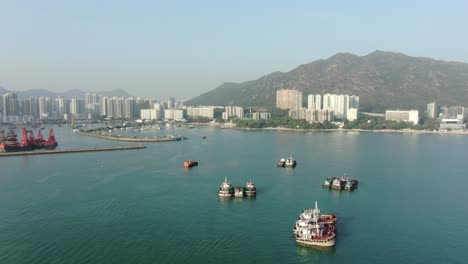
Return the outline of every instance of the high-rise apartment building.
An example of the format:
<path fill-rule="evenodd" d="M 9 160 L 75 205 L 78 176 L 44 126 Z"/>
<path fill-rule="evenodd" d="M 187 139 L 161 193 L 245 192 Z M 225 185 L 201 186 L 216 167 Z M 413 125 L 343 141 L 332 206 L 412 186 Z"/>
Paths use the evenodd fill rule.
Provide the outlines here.
<path fill-rule="evenodd" d="M 85 100 L 84 105 L 85 103 L 85 109 L 86 113 L 96 114 L 100 113 L 99 105 L 100 103 L 100 97 L 98 94 L 94 93 L 86 93 L 85 96 Z"/>
<path fill-rule="evenodd" d="M 308 103 L 307 108 L 311 110 L 321 110 L 322 108 L 322 96 L 318 94 L 316 95 L 311 94 L 309 95 L 308 96 Z"/>
<path fill-rule="evenodd" d="M 225 112 L 223 112 L 222 117 L 223 120 L 227 120 L 232 117 L 243 118 L 244 118 L 244 110 L 242 107 L 234 106 L 228 106 L 226 107 L 225 108 Z"/>
<path fill-rule="evenodd" d="M 277 90 L 276 105 L 277 108 L 284 109 L 294 109 L 301 108 L 302 106 L 302 92 L 297 90 L 286 89 L 284 90 Z"/>
<path fill-rule="evenodd" d="M 428 104 L 427 105 L 427 117 L 432 118 L 437 118 L 439 114 L 439 111 L 437 102 L 432 102 Z"/>
<path fill-rule="evenodd" d="M 359 96 L 350 95 L 325 94 L 323 97 L 323 105 L 322 102 L 322 95 L 308 95 L 308 109 L 313 110 L 311 109 L 318 110 L 332 110 L 335 118 L 339 119 L 343 119 L 345 118 L 350 119 L 354 119 L 355 113 L 353 112 L 349 118 L 348 115 L 348 110 L 352 108 L 359 109 Z"/>
<path fill-rule="evenodd" d="M 75 98 L 71 98 L 70 101 L 70 114 L 76 116 L 82 115 L 86 113 L 85 112 L 84 105 L 85 105 L 84 100 L 79 99 Z"/>
<path fill-rule="evenodd" d="M 126 98 L 124 101 L 124 117 L 127 118 L 132 118 L 136 117 L 135 112 L 136 103 L 134 99 L 132 98 Z"/>
<path fill-rule="evenodd" d="M 19 114 L 19 102 L 16 94 L 12 93 L 7 93 L 3 95 L 2 96 L 2 109 L 1 109 L 4 116 L 17 115 Z"/>
<path fill-rule="evenodd" d="M 164 118 L 170 120 L 182 120 L 184 116 L 183 115 L 183 111 L 185 110 L 177 109 L 166 109 L 164 112 Z"/>
<path fill-rule="evenodd" d="M 170 109 L 175 108 L 175 98 L 173 97 L 169 97 L 167 103 L 167 109 Z"/>
<path fill-rule="evenodd" d="M 214 118 L 214 108 L 212 107 L 187 107 L 187 116 L 196 117 L 203 117 Z"/>

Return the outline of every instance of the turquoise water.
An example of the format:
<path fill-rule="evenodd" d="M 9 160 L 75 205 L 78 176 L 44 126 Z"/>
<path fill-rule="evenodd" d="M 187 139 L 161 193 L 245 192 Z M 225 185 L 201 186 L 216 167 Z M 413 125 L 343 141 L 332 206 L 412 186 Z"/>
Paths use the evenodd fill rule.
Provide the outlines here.
<path fill-rule="evenodd" d="M 159 132 L 185 135 L 191 138 L 183 142 L 147 144 L 148 148 L 141 150 L 0 158 L 0 263 L 260 263 L 466 263 L 468 247 L 464 239 L 468 233 L 468 199 L 465 150 L 468 145 L 468 137 L 461 135 L 431 135 L 322 132 L 314 133 L 223 130 L 214 127 Z M 333 213 L 339 217 L 337 243 L 335 248 L 323 250 L 298 246 L 293 239 L 291 229 L 300 212 L 313 206 L 316 200 L 323 213 Z M 248 179 L 255 180 L 258 189 L 256 199 L 218 200 L 217 190 L 225 176 L 235 185 L 244 185 Z M 93 146 L 126 145 L 118 142 L 75 135 L 67 127 L 55 128 L 61 148 Z M 321 189 L 323 178 L 330 176 L 340 176 L 345 173 L 360 180 L 360 188 L 351 193 Z M 275 168 L 276 160 L 291 153 L 299 162 L 295 169 Z M 190 170 L 184 170 L 182 164 L 185 159 L 197 159 L 201 165 Z"/>

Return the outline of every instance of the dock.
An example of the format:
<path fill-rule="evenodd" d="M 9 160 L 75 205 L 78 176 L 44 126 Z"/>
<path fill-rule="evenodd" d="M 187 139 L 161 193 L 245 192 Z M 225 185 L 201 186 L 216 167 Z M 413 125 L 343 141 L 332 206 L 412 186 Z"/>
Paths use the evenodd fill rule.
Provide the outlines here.
<path fill-rule="evenodd" d="M 49 150 L 39 150 L 31 151 L 9 152 L 0 152 L 0 157 L 7 156 L 15 156 L 34 155 L 57 154 L 73 153 L 94 152 L 107 151 L 130 150 L 143 149 L 147 147 L 143 146 L 120 146 L 118 147 L 111 147 L 89 148 L 71 149 Z"/>
<path fill-rule="evenodd" d="M 122 137 L 115 135 L 105 135 L 98 133 L 94 133 L 82 131 L 77 131 L 74 133 L 81 135 L 112 140 L 118 141 L 131 142 L 141 142 L 139 143 L 148 142 L 170 142 L 177 141 L 186 140 L 189 138 L 180 136 L 172 137 L 168 136 L 164 137 L 150 138 L 140 138 Z"/>

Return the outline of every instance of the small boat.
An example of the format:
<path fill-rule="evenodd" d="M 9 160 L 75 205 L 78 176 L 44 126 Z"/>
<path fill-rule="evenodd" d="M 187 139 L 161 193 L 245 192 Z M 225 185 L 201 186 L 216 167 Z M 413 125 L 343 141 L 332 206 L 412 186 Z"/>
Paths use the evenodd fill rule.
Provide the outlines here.
<path fill-rule="evenodd" d="M 285 158 L 281 158 L 277 164 L 277 167 L 285 167 L 286 159 Z"/>
<path fill-rule="evenodd" d="M 195 128 L 195 126 L 191 125 L 189 125 L 188 128 L 191 129 Z"/>
<path fill-rule="evenodd" d="M 252 180 L 248 180 L 250 181 L 247 181 L 245 189 L 245 192 L 248 197 L 255 197 L 256 195 L 256 187 L 253 181 Z"/>
<path fill-rule="evenodd" d="M 234 197 L 239 198 L 240 198 L 244 197 L 245 193 L 244 191 L 244 187 L 240 186 L 236 186 L 234 192 Z"/>
<path fill-rule="evenodd" d="M 296 160 L 293 159 L 291 155 L 290 156 L 290 157 L 286 159 L 285 163 L 285 167 L 296 167 L 297 163 Z"/>
<path fill-rule="evenodd" d="M 358 186 L 358 180 L 354 179 L 348 179 L 345 183 L 344 190 L 351 191 L 357 188 Z"/>
<path fill-rule="evenodd" d="M 202 136 L 202 139 L 206 139 L 206 136 Z"/>
<path fill-rule="evenodd" d="M 323 188 L 325 188 L 329 189 L 331 186 L 333 182 L 336 178 L 337 177 L 328 177 L 328 179 L 327 177 L 322 185 Z"/>
<path fill-rule="evenodd" d="M 198 166 L 198 161 L 188 160 L 184 162 L 184 167 L 187 168 L 191 168 L 197 166 Z"/>
<path fill-rule="evenodd" d="M 231 183 L 225 178 L 224 182 L 221 185 L 218 192 L 218 196 L 221 198 L 229 198 L 233 196 L 234 192 L 234 188 L 233 188 Z"/>
<path fill-rule="evenodd" d="M 344 186 L 343 187 L 344 183 L 340 180 L 342 179 L 336 178 L 332 181 L 331 189 L 338 190 L 342 190 Z"/>

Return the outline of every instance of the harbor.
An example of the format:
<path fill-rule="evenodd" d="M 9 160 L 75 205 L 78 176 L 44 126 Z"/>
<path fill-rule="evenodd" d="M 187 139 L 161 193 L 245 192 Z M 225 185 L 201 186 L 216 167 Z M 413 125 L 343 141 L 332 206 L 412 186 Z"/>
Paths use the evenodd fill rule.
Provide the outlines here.
<path fill-rule="evenodd" d="M 456 257 L 464 235 L 464 222 L 459 220 L 467 213 L 462 202 L 468 198 L 463 190 L 467 183 L 464 170 L 454 170 L 464 163 L 462 155 L 466 141 L 465 137 L 416 137 L 398 134 L 363 133 L 358 137 L 344 133 L 317 133 L 313 134 L 270 131 L 256 133 L 207 127 L 198 127 L 194 129 L 174 129 L 172 133 L 187 135 L 191 138 L 181 144 L 144 144 L 146 149 L 131 151 L 90 152 L 79 155 L 46 155 L 3 158 L 0 189 L 3 217 L 2 233 L 13 249 L 4 247 L 3 263 L 65 263 L 75 255 L 99 259 L 105 251 L 106 263 L 122 262 L 165 263 L 203 262 L 203 258 L 194 256 L 194 252 L 212 257 L 217 262 L 238 257 L 245 259 L 255 255 L 260 263 L 358 263 L 370 255 L 372 263 L 400 263 L 404 257 L 408 262 L 443 263 L 447 254 L 457 263 L 463 263 L 463 257 Z M 335 247 L 309 246 L 308 242 L 326 244 L 327 240 L 306 237 L 319 233 L 322 229 L 306 229 L 298 239 L 293 233 L 293 227 L 302 211 L 315 208 L 315 200 L 322 214 L 336 215 Z M 129 143 L 77 135 L 68 127 L 53 126 L 61 149 L 125 146 Z M 348 177 L 359 179 L 360 186 L 353 192 L 329 190 L 321 186 L 326 177 L 341 177 L 345 172 Z M 436 151 L 447 153 L 447 160 L 440 164 L 440 169 L 449 172 L 443 176 L 427 164 Z M 261 191 L 256 198 L 235 198 L 237 186 L 239 197 L 250 178 Z M 293 169 L 277 168 L 276 163 L 281 157 L 288 158 L 291 152 L 299 164 Z M 428 187 L 429 182 L 450 191 L 438 199 L 431 200 L 434 189 Z M 226 185 L 229 198 L 218 198 L 218 189 L 226 179 L 235 190 Z M 403 231 L 392 219 L 406 215 L 407 224 L 414 227 Z M 427 230 L 438 230 L 454 239 L 434 240 Z M 198 167 L 183 169 L 183 163 L 188 160 L 200 162 Z M 82 253 L 74 253 L 70 240 L 83 245 Z M 322 231 L 322 238 L 330 238 L 331 225 Z M 35 249 L 27 257 L 21 249 L 26 246 Z M 209 140 L 195 139 L 190 133 L 206 135 Z M 171 256 L 160 256 L 158 249 L 166 249 Z M 375 148 L 376 144 L 386 141 L 386 148 Z M 47 230 L 43 226 L 54 226 L 53 235 Z M 137 136 L 153 136 L 152 132 L 143 132 Z M 30 240 L 24 241 L 24 233 L 30 234 Z M 430 242 L 421 248 L 420 240 Z M 43 239 L 52 235 L 58 240 Z M 436 250 L 447 244 L 447 250 Z M 433 215 L 435 207 L 441 214 Z M 141 244 L 152 246 L 142 249 Z M 190 250 L 184 251 L 188 242 Z M 410 160 L 411 167 L 404 166 Z M 412 155 L 422 153 L 415 159 Z M 430 249 L 432 254 L 424 255 Z"/>
<path fill-rule="evenodd" d="M 37 155 L 57 154 L 74 153 L 92 152 L 111 151 L 134 150 L 147 148 L 144 146 L 117 146 L 115 147 L 105 147 L 87 148 L 71 149 L 39 150 L 28 151 L 8 152 L 0 152 L 0 157 L 14 156 Z"/>

